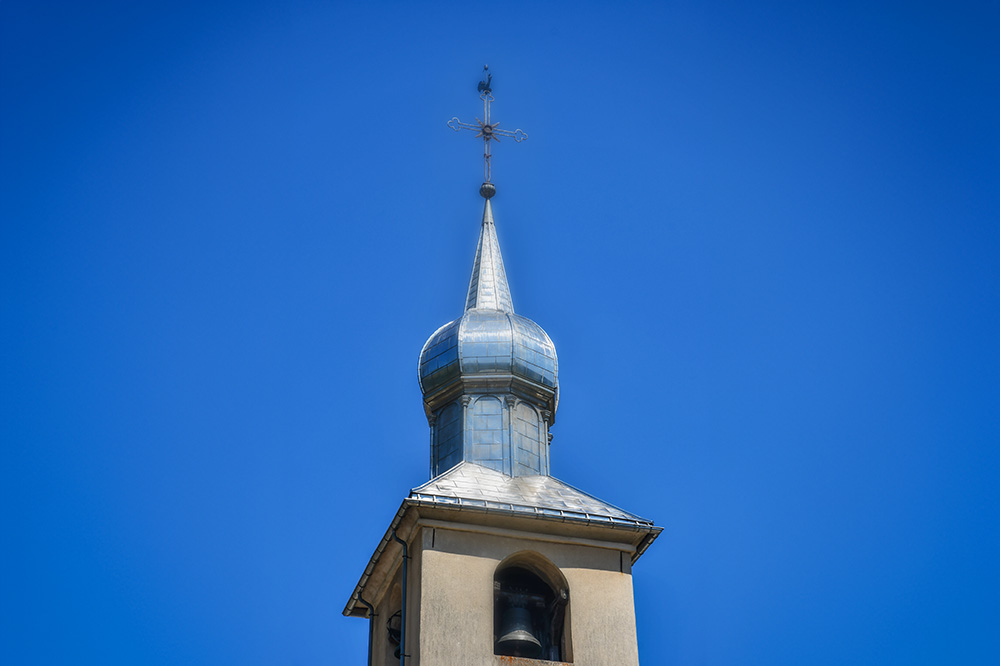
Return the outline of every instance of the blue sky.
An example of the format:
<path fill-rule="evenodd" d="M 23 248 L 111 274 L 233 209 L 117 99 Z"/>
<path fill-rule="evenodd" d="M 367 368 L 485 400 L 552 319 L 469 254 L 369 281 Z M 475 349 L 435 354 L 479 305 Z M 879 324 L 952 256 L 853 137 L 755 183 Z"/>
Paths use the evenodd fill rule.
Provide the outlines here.
<path fill-rule="evenodd" d="M 996 664 L 1000 659 L 1000 144 L 1000 9 L 996 3 L 200 3 L 3 3 L 0 7 L 0 324 L 3 528 L 0 661 L 12 664 L 363 664 L 367 626 L 339 613 L 402 497 L 427 478 L 428 436 L 415 374 L 423 340 L 461 312 L 481 216 L 479 145 L 444 124 L 480 114 L 475 86 L 484 62 L 494 70 L 495 118 L 531 138 L 496 146 L 494 210 L 516 309 L 546 328 L 559 350 L 562 396 L 552 449 L 552 474 L 665 527 L 633 572 L 643 665 Z"/>

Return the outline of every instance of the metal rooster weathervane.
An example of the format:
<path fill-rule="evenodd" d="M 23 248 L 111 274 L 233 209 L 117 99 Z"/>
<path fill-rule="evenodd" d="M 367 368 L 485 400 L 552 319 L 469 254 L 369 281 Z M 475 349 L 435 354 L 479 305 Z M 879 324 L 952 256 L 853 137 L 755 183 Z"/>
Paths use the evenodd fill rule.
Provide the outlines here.
<path fill-rule="evenodd" d="M 491 184 L 491 140 L 499 142 L 499 137 L 508 137 L 519 143 L 527 138 L 527 134 L 520 129 L 512 130 L 499 129 L 499 122 L 491 122 L 490 106 L 494 99 L 491 86 L 492 75 L 487 64 L 484 68 L 484 79 L 480 81 L 477 88 L 484 103 L 484 117 L 481 121 L 477 116 L 475 124 L 461 122 L 458 117 L 453 117 L 446 125 L 457 132 L 463 129 L 477 131 L 476 137 L 482 137 L 484 142 L 485 181 L 481 189 L 481 195 L 489 199 L 495 191 L 495 187 Z"/>

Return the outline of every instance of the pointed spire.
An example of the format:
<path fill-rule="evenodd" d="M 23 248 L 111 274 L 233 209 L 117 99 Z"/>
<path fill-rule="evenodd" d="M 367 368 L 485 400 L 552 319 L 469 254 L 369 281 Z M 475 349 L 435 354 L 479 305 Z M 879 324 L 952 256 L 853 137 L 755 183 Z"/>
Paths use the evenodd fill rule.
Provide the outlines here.
<path fill-rule="evenodd" d="M 465 310 L 477 308 L 513 313 L 512 301 L 494 224 L 490 200 L 486 198 L 480 235 Z"/>

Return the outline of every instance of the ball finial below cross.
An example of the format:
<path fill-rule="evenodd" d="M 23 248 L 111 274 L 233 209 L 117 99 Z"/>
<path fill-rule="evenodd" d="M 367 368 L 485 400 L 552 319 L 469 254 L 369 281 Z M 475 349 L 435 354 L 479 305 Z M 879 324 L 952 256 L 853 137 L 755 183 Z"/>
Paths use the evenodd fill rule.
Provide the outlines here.
<path fill-rule="evenodd" d="M 496 189 L 493 183 L 489 182 L 484 182 L 480 188 L 480 194 L 483 198 L 488 200 L 495 195 Z"/>

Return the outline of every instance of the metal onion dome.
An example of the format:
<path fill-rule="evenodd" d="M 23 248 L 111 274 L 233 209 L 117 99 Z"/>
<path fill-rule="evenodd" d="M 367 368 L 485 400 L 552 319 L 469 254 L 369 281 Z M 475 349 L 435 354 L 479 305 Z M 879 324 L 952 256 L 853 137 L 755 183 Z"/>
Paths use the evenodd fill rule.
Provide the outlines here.
<path fill-rule="evenodd" d="M 528 318 L 515 314 L 494 224 L 490 201 L 485 202 L 482 226 L 463 316 L 443 326 L 430 337 L 421 351 L 419 365 L 419 382 L 425 398 L 467 375 L 508 374 L 557 391 L 558 383 L 556 349 L 550 338 L 540 326 Z"/>

